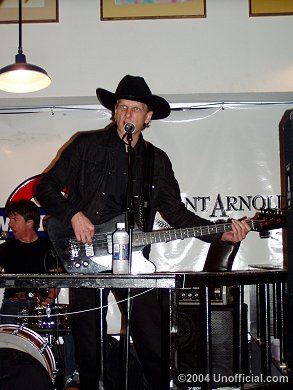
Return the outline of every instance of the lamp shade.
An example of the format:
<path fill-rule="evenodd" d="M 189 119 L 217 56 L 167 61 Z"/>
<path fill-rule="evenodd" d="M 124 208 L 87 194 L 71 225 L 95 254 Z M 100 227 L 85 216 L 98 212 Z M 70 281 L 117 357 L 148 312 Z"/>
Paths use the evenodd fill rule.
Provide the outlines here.
<path fill-rule="evenodd" d="M 0 69 L 0 89 L 8 92 L 17 93 L 24 93 L 37 91 L 45 88 L 49 86 L 51 82 L 51 80 L 46 71 L 38 66 L 27 63 L 25 55 L 19 52 L 16 56 L 16 60 L 15 64 L 8 65 Z"/>

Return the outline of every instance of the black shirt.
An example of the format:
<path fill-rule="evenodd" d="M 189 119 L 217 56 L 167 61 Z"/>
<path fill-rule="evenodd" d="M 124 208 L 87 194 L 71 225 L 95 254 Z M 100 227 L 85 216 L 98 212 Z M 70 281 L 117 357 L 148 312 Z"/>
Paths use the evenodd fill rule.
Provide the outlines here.
<path fill-rule="evenodd" d="M 117 216 L 126 212 L 126 201 L 128 177 L 128 153 L 126 152 L 125 143 L 120 138 L 117 133 L 117 139 L 114 148 L 115 159 L 108 178 L 106 200 L 101 222 L 102 223 L 107 221 Z M 135 182 L 135 176 L 142 176 L 141 167 L 142 169 L 143 145 L 143 140 L 140 136 L 139 139 L 133 150 L 133 158 L 134 162 L 133 169 L 133 179 Z"/>
<path fill-rule="evenodd" d="M 0 245 L 0 265 L 4 270 L 6 274 L 29 274 L 48 273 L 50 269 L 58 268 L 58 264 L 55 264 L 56 258 L 52 256 L 50 241 L 46 238 L 38 237 L 38 239 L 31 243 L 25 243 L 15 239 L 8 240 L 4 243 Z M 17 292 L 23 292 L 27 290 L 21 288 L 17 289 L 5 289 L 4 297 L 8 298 L 12 296 Z M 37 290 L 39 292 L 46 292 L 46 288 L 41 291 Z M 36 289 L 30 289 L 30 291 L 36 291 Z"/>

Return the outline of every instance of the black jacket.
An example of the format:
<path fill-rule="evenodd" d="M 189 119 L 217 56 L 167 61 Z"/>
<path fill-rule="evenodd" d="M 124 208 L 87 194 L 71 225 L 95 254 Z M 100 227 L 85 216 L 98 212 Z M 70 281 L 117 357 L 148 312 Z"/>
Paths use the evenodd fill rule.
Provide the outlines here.
<path fill-rule="evenodd" d="M 115 156 L 113 146 L 117 137 L 116 125 L 112 125 L 102 130 L 80 133 L 66 148 L 57 162 L 43 178 L 37 188 L 36 197 L 40 203 L 49 214 L 56 217 L 66 225 L 70 225 L 70 221 L 74 214 L 81 210 L 94 224 L 100 224 L 107 195 L 107 180 L 112 172 Z M 200 226 L 212 223 L 189 211 L 181 201 L 179 185 L 175 178 L 171 163 L 166 153 L 154 146 L 153 178 L 150 186 L 150 201 L 148 207 L 148 216 L 145 226 L 145 230 L 150 231 L 152 228 L 156 212 L 159 211 L 164 219 L 174 228 Z M 141 195 L 143 184 L 142 165 L 134 169 L 134 193 Z M 219 239 L 219 235 L 202 237 L 203 241 L 211 242 L 215 236 Z M 68 197 L 62 196 L 62 191 L 65 187 L 69 188 Z"/>

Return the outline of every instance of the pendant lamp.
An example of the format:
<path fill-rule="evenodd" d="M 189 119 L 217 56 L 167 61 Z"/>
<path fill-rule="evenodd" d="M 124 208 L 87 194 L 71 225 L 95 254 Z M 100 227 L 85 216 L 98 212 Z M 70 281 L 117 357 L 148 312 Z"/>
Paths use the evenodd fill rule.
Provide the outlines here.
<path fill-rule="evenodd" d="M 23 53 L 22 46 L 22 0 L 19 0 L 19 42 L 18 53 L 15 58 L 15 64 L 13 64 L 6 66 L 0 70 L 0 89 L 4 91 L 15 93 L 24 93 L 37 91 L 45 88 L 49 86 L 51 82 L 51 80 L 45 70 L 35 65 L 30 64 L 26 62 L 26 57 Z"/>

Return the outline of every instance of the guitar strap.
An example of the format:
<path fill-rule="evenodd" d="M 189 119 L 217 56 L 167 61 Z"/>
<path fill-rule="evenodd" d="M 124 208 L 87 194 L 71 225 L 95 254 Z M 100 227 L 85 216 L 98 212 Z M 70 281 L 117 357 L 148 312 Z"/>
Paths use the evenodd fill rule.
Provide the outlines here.
<path fill-rule="evenodd" d="M 140 200 L 139 205 L 138 219 L 137 223 L 140 229 L 147 232 L 147 227 L 148 225 L 150 208 L 151 190 L 153 182 L 154 172 L 154 148 L 153 144 L 149 142 L 144 140 L 144 149 L 143 170 L 143 174 L 142 191 Z"/>

